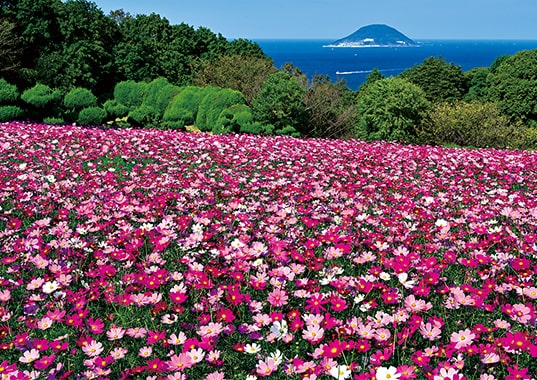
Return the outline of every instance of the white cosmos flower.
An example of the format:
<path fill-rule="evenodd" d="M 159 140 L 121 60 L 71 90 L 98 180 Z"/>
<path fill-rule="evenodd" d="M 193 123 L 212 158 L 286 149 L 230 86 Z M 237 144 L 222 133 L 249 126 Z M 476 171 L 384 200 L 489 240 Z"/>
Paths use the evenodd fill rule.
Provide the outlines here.
<path fill-rule="evenodd" d="M 347 379 L 350 378 L 351 374 L 351 370 L 345 365 L 337 365 L 339 366 L 335 366 L 330 369 L 329 374 L 336 379 L 341 380 Z"/>
<path fill-rule="evenodd" d="M 42 291 L 47 294 L 53 293 L 55 291 L 59 288 L 59 284 L 58 282 L 54 280 L 55 281 L 48 281 L 44 283 L 42 287 Z"/>
<path fill-rule="evenodd" d="M 244 351 L 247 353 L 253 354 L 257 353 L 261 350 L 261 346 L 260 345 L 256 343 L 251 343 L 253 344 L 247 344 L 245 347 Z"/>

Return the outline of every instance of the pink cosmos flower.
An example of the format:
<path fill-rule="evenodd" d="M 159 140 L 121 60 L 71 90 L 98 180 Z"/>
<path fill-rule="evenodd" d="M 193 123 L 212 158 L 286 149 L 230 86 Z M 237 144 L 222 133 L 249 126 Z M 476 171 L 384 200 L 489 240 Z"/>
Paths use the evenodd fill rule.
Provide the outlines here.
<path fill-rule="evenodd" d="M 223 372 L 217 371 L 215 372 L 213 372 L 206 376 L 204 380 L 225 380 L 225 375 Z"/>
<path fill-rule="evenodd" d="M 122 339 L 126 331 L 125 329 L 121 327 L 113 326 L 106 332 L 107 337 L 109 341 L 117 340 Z"/>
<path fill-rule="evenodd" d="M 441 329 L 434 325 L 428 322 L 425 324 L 421 324 L 419 329 L 422 336 L 426 339 L 433 341 L 441 337 Z"/>
<path fill-rule="evenodd" d="M 99 342 L 93 340 L 90 342 L 82 346 L 82 351 L 87 355 L 91 357 L 95 357 L 101 354 L 104 349 L 103 345 Z"/>
<path fill-rule="evenodd" d="M 282 289 L 278 288 L 277 288 L 270 292 L 267 298 L 267 300 L 271 305 L 275 307 L 279 307 L 283 306 L 287 304 L 288 296 L 286 291 Z"/>
<path fill-rule="evenodd" d="M 172 355 L 168 361 L 166 362 L 168 366 L 168 370 L 171 371 L 181 371 L 191 367 L 195 364 L 193 360 L 191 358 L 187 353 L 182 353 L 179 355 Z"/>
<path fill-rule="evenodd" d="M 469 346 L 473 343 L 473 340 L 476 336 L 471 330 L 467 329 L 457 332 L 453 332 L 451 335 L 450 339 L 451 343 L 455 344 L 455 348 L 458 349 L 463 348 Z"/>
<path fill-rule="evenodd" d="M 277 364 L 274 359 L 270 358 L 265 361 L 259 361 L 256 368 L 256 372 L 259 376 L 264 377 L 266 377 L 272 374 L 277 368 Z"/>

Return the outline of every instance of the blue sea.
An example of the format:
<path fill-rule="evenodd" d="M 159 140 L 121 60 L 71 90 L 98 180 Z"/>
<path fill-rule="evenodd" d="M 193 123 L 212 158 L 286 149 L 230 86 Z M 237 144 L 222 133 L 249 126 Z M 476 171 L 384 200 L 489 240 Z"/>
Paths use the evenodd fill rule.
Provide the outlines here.
<path fill-rule="evenodd" d="M 465 71 L 478 67 L 489 67 L 500 55 L 511 55 L 522 50 L 537 49 L 537 40 L 533 41 L 525 40 L 520 41 L 464 40 L 427 40 L 419 41 L 420 47 L 397 47 L 387 48 L 377 47 L 355 48 L 331 48 L 322 46 L 330 43 L 334 40 L 255 40 L 267 55 L 271 57 L 278 68 L 290 61 L 311 79 L 316 74 L 327 75 L 333 81 L 344 79 L 350 89 L 357 90 L 365 80 L 367 76 L 374 68 L 378 68 L 384 76 L 395 76 L 412 66 L 421 64 L 427 57 L 441 57 L 448 62 L 460 66 Z"/>

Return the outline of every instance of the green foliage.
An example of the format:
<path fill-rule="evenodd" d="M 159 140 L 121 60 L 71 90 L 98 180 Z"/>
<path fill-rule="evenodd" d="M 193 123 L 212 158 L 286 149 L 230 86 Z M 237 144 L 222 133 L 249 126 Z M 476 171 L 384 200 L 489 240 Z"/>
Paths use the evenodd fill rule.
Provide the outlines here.
<path fill-rule="evenodd" d="M 114 99 L 120 104 L 128 108 L 129 111 L 134 109 L 142 104 L 143 98 L 145 92 L 147 87 L 147 83 L 143 82 L 137 82 L 133 80 L 128 80 L 117 83 L 114 89 Z"/>
<path fill-rule="evenodd" d="M 47 117 L 43 118 L 43 123 L 48 124 L 62 124 L 64 123 L 64 119 L 60 117 Z"/>
<path fill-rule="evenodd" d="M 245 104 L 246 102 L 243 95 L 238 91 L 230 89 L 223 89 L 215 87 L 211 91 L 207 93 L 200 103 L 196 119 L 196 126 L 202 131 L 211 131 L 216 128 L 216 129 L 220 128 L 217 122 L 223 110 L 234 105 Z"/>
<path fill-rule="evenodd" d="M 223 110 L 219 116 L 215 126 L 211 131 L 216 134 L 237 133 L 242 133 L 259 134 L 268 131 L 260 124 L 262 123 L 254 122 L 253 113 L 249 106 L 242 104 L 236 104 Z"/>
<path fill-rule="evenodd" d="M 81 110 L 78 115 L 77 123 L 81 125 L 101 125 L 106 117 L 106 112 L 103 108 L 97 107 L 89 107 Z"/>
<path fill-rule="evenodd" d="M 24 114 L 24 112 L 20 107 L 12 105 L 4 105 L 0 106 L 0 122 L 3 122 L 17 120 L 21 118 Z"/>
<path fill-rule="evenodd" d="M 197 116 L 200 103 L 206 95 L 215 89 L 212 87 L 206 87 L 188 86 L 179 90 L 179 92 L 171 101 L 163 115 L 163 125 L 174 128 L 183 128 L 184 126 L 194 124 Z"/>
<path fill-rule="evenodd" d="M 423 89 L 428 100 L 432 102 L 438 102 L 460 100 L 467 93 L 468 85 L 460 66 L 457 66 L 452 63 L 448 63 L 441 57 L 437 58 L 431 57 L 424 60 L 422 64 L 413 67 L 400 74 L 400 77 L 405 79 L 417 85 Z"/>
<path fill-rule="evenodd" d="M 377 81 L 386 78 L 383 74 L 382 75 L 378 69 L 379 68 L 374 68 L 367 76 L 365 81 L 361 86 L 359 90 L 359 92 L 361 92 L 365 90 L 368 86 Z"/>
<path fill-rule="evenodd" d="M 459 101 L 454 103 L 443 103 L 435 104 L 431 110 L 429 122 L 421 134 L 425 143 L 443 145 L 454 144 L 460 146 L 505 148 L 509 146 L 513 146 L 510 140 L 515 130 L 520 127 L 511 123 L 508 117 L 502 115 L 498 105 L 494 103 L 468 102 Z"/>
<path fill-rule="evenodd" d="M 522 51 L 508 58 L 503 58 L 488 78 L 489 90 L 489 98 L 491 101 L 498 102 L 502 112 L 514 118 L 519 118 L 526 122 L 533 121 L 537 121 L 537 49 L 532 50 Z"/>
<path fill-rule="evenodd" d="M 263 84 L 267 79 L 270 74 L 276 71 L 271 60 L 266 58 L 261 58 L 256 56 L 236 55 L 224 55 L 212 60 L 204 60 L 200 62 L 196 68 L 193 79 L 196 84 L 202 86 L 215 86 L 223 88 L 230 88 L 239 91 L 245 96 L 247 103 L 251 105 L 259 92 Z"/>
<path fill-rule="evenodd" d="M 53 89 L 46 85 L 38 83 L 33 87 L 26 90 L 22 93 L 21 98 L 24 102 L 37 109 L 41 111 L 55 107 L 60 101 L 62 97 L 61 92 L 57 89 Z"/>
<path fill-rule="evenodd" d="M 470 87 L 467 94 L 465 95 L 464 100 L 469 101 L 477 100 L 484 101 L 486 100 L 488 92 L 487 78 L 490 73 L 491 72 L 489 68 L 475 68 L 465 73 L 468 82 Z"/>
<path fill-rule="evenodd" d="M 4 79 L 0 79 L 0 105 L 8 104 L 12 104 L 16 102 L 17 101 L 19 97 L 19 93 L 16 85 L 11 84 L 9 83 Z"/>
<path fill-rule="evenodd" d="M 104 110 L 107 112 L 108 117 L 113 119 L 126 117 L 127 116 L 129 112 L 129 108 L 123 104 L 119 103 L 116 99 L 108 99 L 103 105 Z"/>
<path fill-rule="evenodd" d="M 373 83 L 360 93 L 357 103 L 359 119 L 355 132 L 356 137 L 371 140 L 383 140 L 414 141 L 416 137 L 416 131 L 426 119 L 430 108 L 430 104 L 421 88 L 402 78 L 390 77 Z"/>
<path fill-rule="evenodd" d="M 97 105 L 97 96 L 93 95 L 91 91 L 85 88 L 74 88 L 65 95 L 64 100 L 64 106 L 68 109 L 75 110 L 79 110 L 90 107 L 93 107 Z"/>
<path fill-rule="evenodd" d="M 255 99 L 253 105 L 254 119 L 265 125 L 273 125 L 275 133 L 284 134 L 298 135 L 303 131 L 307 129 L 306 125 L 308 117 L 304 102 L 304 88 L 297 79 L 287 72 L 281 71 L 270 75 L 264 83 L 258 95 Z"/>
<path fill-rule="evenodd" d="M 142 126 L 146 126 L 155 125 L 155 120 L 159 119 L 157 110 L 153 107 L 147 104 L 143 104 L 128 113 L 129 120 L 133 121 L 135 125 Z"/>
<path fill-rule="evenodd" d="M 356 121 L 356 107 L 353 94 L 347 87 L 345 83 L 341 81 L 334 83 L 326 76 L 315 76 L 312 81 L 311 85 L 306 92 L 304 97 L 305 107 L 310 110 L 307 125 L 307 136 L 323 138 L 338 138 L 350 134 Z"/>

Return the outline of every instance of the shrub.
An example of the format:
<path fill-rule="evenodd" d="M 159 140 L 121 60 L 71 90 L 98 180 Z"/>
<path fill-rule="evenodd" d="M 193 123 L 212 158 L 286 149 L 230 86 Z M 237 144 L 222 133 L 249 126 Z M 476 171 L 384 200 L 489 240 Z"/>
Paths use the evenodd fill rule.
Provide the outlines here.
<path fill-rule="evenodd" d="M 77 123 L 81 125 L 101 125 L 106 117 L 106 112 L 103 108 L 95 107 L 89 107 L 81 110 L 78 115 Z"/>
<path fill-rule="evenodd" d="M 239 91 L 228 89 L 224 89 L 214 88 L 214 90 L 205 95 L 199 106 L 198 113 L 196 119 L 196 126 L 203 131 L 210 131 L 214 128 L 218 128 L 218 120 L 223 110 L 234 105 L 243 104 L 247 103 L 244 97 Z"/>
<path fill-rule="evenodd" d="M 181 128 L 186 125 L 190 125 L 194 123 L 196 119 L 200 103 L 206 94 L 213 91 L 215 87 L 207 87 L 187 86 L 179 90 L 178 94 L 174 96 L 164 113 L 163 118 L 163 124 L 168 127 L 177 128 Z"/>
<path fill-rule="evenodd" d="M 47 117 L 43 118 L 43 123 L 48 124 L 62 124 L 64 123 L 64 119 L 60 117 Z"/>
<path fill-rule="evenodd" d="M 20 107 L 12 105 L 3 105 L 5 106 L 0 106 L 0 122 L 3 122 L 17 120 L 21 118 L 24 114 L 24 112 Z"/>
<path fill-rule="evenodd" d="M 248 125 L 253 123 L 253 114 L 250 108 L 246 105 L 241 104 L 237 104 L 222 110 L 212 130 L 212 132 L 216 134 L 235 133 L 241 132 L 242 128 Z"/>
<path fill-rule="evenodd" d="M 7 104 L 11 104 L 15 103 L 18 99 L 19 97 L 19 93 L 16 86 L 8 83 L 5 79 L 0 79 L 0 105 Z"/>
<path fill-rule="evenodd" d="M 24 102 L 37 109 L 41 111 L 57 105 L 61 99 L 62 95 L 60 90 L 51 88 L 47 85 L 38 83 L 33 87 L 26 90 L 22 93 L 21 98 Z"/>
<path fill-rule="evenodd" d="M 174 97 L 180 92 L 181 88 L 171 84 L 164 78 L 157 78 L 148 84 L 147 86 L 142 105 L 146 105 L 152 107 L 154 111 L 154 116 L 153 123 L 160 123 L 167 108 Z"/>
<path fill-rule="evenodd" d="M 128 115 L 129 111 L 128 107 L 123 104 L 119 103 L 116 99 L 108 99 L 103 105 L 103 107 L 107 113 L 108 117 L 113 119 L 126 117 Z"/>
<path fill-rule="evenodd" d="M 119 103 L 125 105 L 130 111 L 141 105 L 143 100 L 144 94 L 147 87 L 147 83 L 143 82 L 136 82 L 132 80 L 119 82 L 114 89 L 114 97 Z"/>
<path fill-rule="evenodd" d="M 67 109 L 74 110 L 80 110 L 91 107 L 95 107 L 97 104 L 97 97 L 92 94 L 90 90 L 83 88 L 74 88 L 65 95 L 64 100 L 64 105 Z"/>
<path fill-rule="evenodd" d="M 149 105 L 143 104 L 142 105 L 131 111 L 128 115 L 131 120 L 136 124 L 140 126 L 144 126 L 154 124 L 156 119 L 159 119 L 158 114 L 154 107 Z"/>

